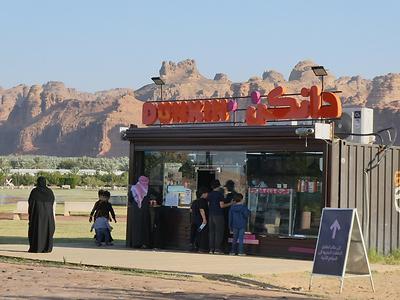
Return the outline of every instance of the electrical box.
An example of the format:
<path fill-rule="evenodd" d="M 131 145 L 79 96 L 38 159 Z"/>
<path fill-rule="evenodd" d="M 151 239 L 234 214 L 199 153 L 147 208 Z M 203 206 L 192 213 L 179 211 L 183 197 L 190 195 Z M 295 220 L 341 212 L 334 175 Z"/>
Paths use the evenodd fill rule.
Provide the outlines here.
<path fill-rule="evenodd" d="M 373 133 L 373 124 L 374 126 L 373 117 L 373 109 L 369 108 L 361 107 L 344 107 L 342 115 L 343 124 L 343 130 L 349 131 L 349 133 L 358 134 L 366 134 Z M 357 143 L 366 144 L 370 144 L 374 142 L 375 138 L 373 135 L 365 136 L 350 135 L 346 137 L 346 140 Z"/>
<path fill-rule="evenodd" d="M 314 126 L 314 136 L 316 139 L 331 140 L 332 140 L 333 135 L 332 124 L 330 123 L 315 123 Z"/>

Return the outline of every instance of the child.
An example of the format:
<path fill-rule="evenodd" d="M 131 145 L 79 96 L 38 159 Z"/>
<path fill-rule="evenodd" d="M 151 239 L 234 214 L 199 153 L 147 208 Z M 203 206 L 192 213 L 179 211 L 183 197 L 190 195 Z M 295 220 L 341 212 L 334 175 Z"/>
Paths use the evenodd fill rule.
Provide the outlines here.
<path fill-rule="evenodd" d="M 238 253 L 239 256 L 245 255 L 243 249 L 243 244 L 245 229 L 247 224 L 247 220 L 250 212 L 248 208 L 244 204 L 243 195 L 239 193 L 236 193 L 233 198 L 234 203 L 231 207 L 229 213 L 229 227 L 233 234 L 232 247 L 230 255 L 235 255 L 237 242 L 239 242 L 239 246 Z"/>
<path fill-rule="evenodd" d="M 105 217 L 97 217 L 92 226 L 91 231 L 92 231 L 94 227 L 96 233 L 95 238 L 96 236 L 96 242 L 97 246 L 101 246 L 103 241 L 104 241 L 106 245 L 113 245 L 111 241 L 111 236 L 110 231 L 111 233 L 112 228 L 109 223 L 109 219 Z"/>
<path fill-rule="evenodd" d="M 90 214 L 89 221 L 90 222 L 91 222 L 93 217 L 95 222 L 98 217 L 104 217 L 110 220 L 111 222 L 110 214 L 115 223 L 117 222 L 116 219 L 115 213 L 111 204 L 108 200 L 110 199 L 110 192 L 106 190 L 99 190 L 98 194 L 99 198 L 99 199 L 95 204 Z"/>
<path fill-rule="evenodd" d="M 96 239 L 96 243 L 100 246 L 103 240 L 107 245 L 111 245 L 112 238 L 110 232 L 112 228 L 111 227 L 108 222 L 110 220 L 111 222 L 110 214 L 116 224 L 116 216 L 111 204 L 108 201 L 110 197 L 110 192 L 105 190 L 99 190 L 98 195 L 99 195 L 99 199 L 95 204 L 90 214 L 89 221 L 90 223 L 94 216 L 94 223 L 91 229 L 95 228 L 96 233 L 95 237 Z M 97 233 L 98 229 L 99 229 L 100 234 Z M 98 218 L 100 220 L 97 222 Z"/>

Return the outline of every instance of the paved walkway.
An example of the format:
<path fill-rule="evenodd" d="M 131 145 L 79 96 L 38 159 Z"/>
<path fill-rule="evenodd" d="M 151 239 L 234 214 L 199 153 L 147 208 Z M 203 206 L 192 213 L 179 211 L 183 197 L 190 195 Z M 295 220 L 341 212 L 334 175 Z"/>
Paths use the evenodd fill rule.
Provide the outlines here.
<path fill-rule="evenodd" d="M 27 252 L 28 246 L 19 244 L 0 244 L 0 255 L 7 256 L 61 262 L 66 261 L 72 263 L 80 263 L 89 265 L 114 267 L 135 268 L 141 269 L 178 272 L 207 274 L 229 274 L 233 275 L 244 274 L 265 275 L 278 273 L 311 271 L 313 262 L 309 261 L 282 259 L 268 258 L 248 256 L 242 257 L 236 256 L 203 254 L 166 251 L 140 250 L 129 249 L 122 246 L 102 247 L 88 247 L 84 245 L 74 244 L 59 244 L 55 246 L 52 253 L 46 253 L 40 254 Z"/>

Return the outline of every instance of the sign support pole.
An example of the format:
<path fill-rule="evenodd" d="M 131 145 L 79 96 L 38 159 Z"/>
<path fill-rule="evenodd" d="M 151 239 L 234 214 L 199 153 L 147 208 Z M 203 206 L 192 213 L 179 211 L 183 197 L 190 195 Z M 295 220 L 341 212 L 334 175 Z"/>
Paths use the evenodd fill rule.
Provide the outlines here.
<path fill-rule="evenodd" d="M 368 257 L 366 259 L 367 261 L 369 274 L 371 286 L 374 293 L 375 293 L 375 289 L 372 276 L 370 265 Z M 361 232 L 361 228 L 360 230 L 360 234 L 363 247 L 364 251 L 364 253 L 367 253 L 365 244 L 363 234 Z M 360 227 L 360 223 L 358 215 L 356 209 L 355 212 L 355 216 L 359 227 Z"/>

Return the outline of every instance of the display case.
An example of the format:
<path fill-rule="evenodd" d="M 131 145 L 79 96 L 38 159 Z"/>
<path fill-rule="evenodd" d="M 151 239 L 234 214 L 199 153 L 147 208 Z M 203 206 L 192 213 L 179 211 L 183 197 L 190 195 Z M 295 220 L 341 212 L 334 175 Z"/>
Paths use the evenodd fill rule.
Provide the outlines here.
<path fill-rule="evenodd" d="M 303 192 L 296 192 L 295 194 L 294 211 L 293 234 L 297 236 L 317 236 L 318 234 L 319 226 L 323 204 L 322 202 L 323 200 L 321 191 L 317 191 L 311 192 L 305 191 Z"/>
<path fill-rule="evenodd" d="M 252 232 L 262 234 L 269 234 L 292 235 L 293 231 L 293 190 L 286 188 L 278 188 L 252 187 L 248 189 L 248 207 L 250 211 L 249 226 L 249 230 Z"/>

